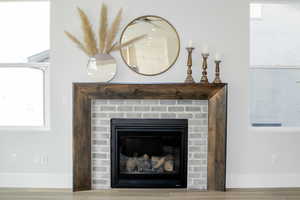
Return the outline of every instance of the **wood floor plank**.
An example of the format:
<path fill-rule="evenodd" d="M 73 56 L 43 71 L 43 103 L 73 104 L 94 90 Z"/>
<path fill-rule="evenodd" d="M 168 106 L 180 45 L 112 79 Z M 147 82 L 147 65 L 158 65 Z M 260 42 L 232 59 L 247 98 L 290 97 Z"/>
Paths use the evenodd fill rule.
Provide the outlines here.
<path fill-rule="evenodd" d="M 70 190 L 38 189 L 22 189 L 0 188 L 0 200 L 300 200 L 300 188 L 272 189 L 231 189 L 226 192 L 210 192 L 194 190 L 174 189 L 156 189 L 158 190 L 151 189 L 147 190 L 145 189 L 124 189 L 102 190 L 97 190 L 85 192 L 80 192 L 74 193 Z"/>

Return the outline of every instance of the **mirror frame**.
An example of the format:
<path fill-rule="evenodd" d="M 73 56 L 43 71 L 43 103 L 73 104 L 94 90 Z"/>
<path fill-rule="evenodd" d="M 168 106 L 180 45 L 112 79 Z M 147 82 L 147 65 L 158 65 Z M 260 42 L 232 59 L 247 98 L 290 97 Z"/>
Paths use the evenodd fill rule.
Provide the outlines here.
<path fill-rule="evenodd" d="M 166 22 L 166 23 L 170 25 L 170 26 L 174 31 L 175 32 L 178 39 L 178 51 L 176 57 L 172 63 L 170 64 L 168 68 L 163 71 L 156 74 L 144 74 L 133 70 L 128 64 L 126 60 L 123 55 L 121 47 L 120 52 L 123 61 L 128 67 L 129 69 L 138 74 L 145 76 L 156 76 L 162 74 L 166 72 L 174 66 L 174 65 L 177 61 L 179 57 L 181 49 L 181 44 L 180 37 L 176 29 L 169 21 L 162 17 L 154 15 L 145 15 L 136 18 L 131 21 L 126 26 L 123 30 L 120 39 L 120 44 L 122 44 L 122 40 L 125 33 L 127 29 L 131 24 L 137 20 L 148 17 L 155 17 L 161 19 Z"/>

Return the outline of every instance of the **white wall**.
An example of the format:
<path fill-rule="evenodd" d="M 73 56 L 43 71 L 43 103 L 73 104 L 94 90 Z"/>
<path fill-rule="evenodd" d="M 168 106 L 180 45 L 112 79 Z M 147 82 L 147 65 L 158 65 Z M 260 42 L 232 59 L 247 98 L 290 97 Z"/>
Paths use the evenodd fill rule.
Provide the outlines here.
<path fill-rule="evenodd" d="M 185 68 L 186 54 L 184 47 L 188 40 L 192 39 L 197 43 L 195 55 L 194 77 L 198 82 L 200 78 L 200 44 L 208 43 L 212 52 L 219 51 L 224 53 L 225 59 L 222 68 L 222 74 L 223 80 L 229 83 L 228 142 L 227 187 L 275 187 L 300 186 L 300 169 L 297 152 L 300 137 L 300 133 L 266 132 L 249 131 L 248 126 L 248 79 L 249 47 L 249 2 L 245 0 L 188 0 L 184 1 L 164 0 L 143 1 L 139 0 L 107 0 L 111 13 L 116 13 L 117 8 L 124 7 L 124 24 L 136 17 L 147 14 L 159 15 L 169 20 L 177 29 L 182 40 L 182 51 L 176 65 L 169 71 L 159 76 L 151 77 L 144 77 L 136 74 L 126 67 L 120 58 L 119 52 L 114 54 L 118 61 L 118 75 L 112 82 L 137 82 L 141 83 L 158 82 L 181 82 L 185 79 L 186 67 Z M 75 11 L 76 6 L 83 8 L 95 22 L 98 18 L 101 1 L 97 0 L 84 1 L 80 0 L 52 0 L 52 7 L 51 72 L 51 130 L 44 132 L 16 132 L 0 131 L 0 186 L 41 187 L 71 187 L 72 161 L 72 82 L 89 81 L 85 69 L 87 59 L 62 33 L 66 29 L 80 35 L 79 21 Z M 34 164 L 33 159 L 36 154 L 45 154 L 49 156 L 49 165 L 43 166 Z M 17 157 L 13 158 L 12 153 L 17 153 Z M 212 64 L 211 66 L 210 74 L 212 74 Z"/>

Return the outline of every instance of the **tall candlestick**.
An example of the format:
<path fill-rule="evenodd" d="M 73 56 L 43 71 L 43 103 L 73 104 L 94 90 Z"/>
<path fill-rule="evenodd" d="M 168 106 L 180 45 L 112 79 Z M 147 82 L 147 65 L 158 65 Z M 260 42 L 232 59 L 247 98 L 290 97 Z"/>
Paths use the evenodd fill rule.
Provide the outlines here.
<path fill-rule="evenodd" d="M 195 82 L 192 76 L 192 53 L 194 49 L 193 47 L 189 47 L 187 48 L 186 48 L 188 52 L 188 56 L 187 67 L 188 65 L 187 76 L 185 82 L 186 83 L 195 83 Z"/>
<path fill-rule="evenodd" d="M 208 84 L 209 83 L 207 75 L 207 71 L 208 65 L 207 61 L 209 56 L 209 53 L 202 53 L 203 60 L 202 71 L 203 69 L 202 74 L 202 75 L 200 83 L 204 84 Z"/>
<path fill-rule="evenodd" d="M 220 60 L 217 60 L 215 61 L 216 65 L 215 78 L 216 79 L 212 82 L 216 84 L 222 83 L 221 79 L 220 78 L 220 65 L 221 61 Z"/>

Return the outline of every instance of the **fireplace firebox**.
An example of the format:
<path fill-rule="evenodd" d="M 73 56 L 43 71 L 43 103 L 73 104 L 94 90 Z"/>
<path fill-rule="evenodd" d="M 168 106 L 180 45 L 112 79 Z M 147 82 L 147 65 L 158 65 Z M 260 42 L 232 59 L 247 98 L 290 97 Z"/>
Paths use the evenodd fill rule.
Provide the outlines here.
<path fill-rule="evenodd" d="M 182 119 L 111 119 L 111 188 L 187 188 L 187 162 L 188 120 Z"/>

